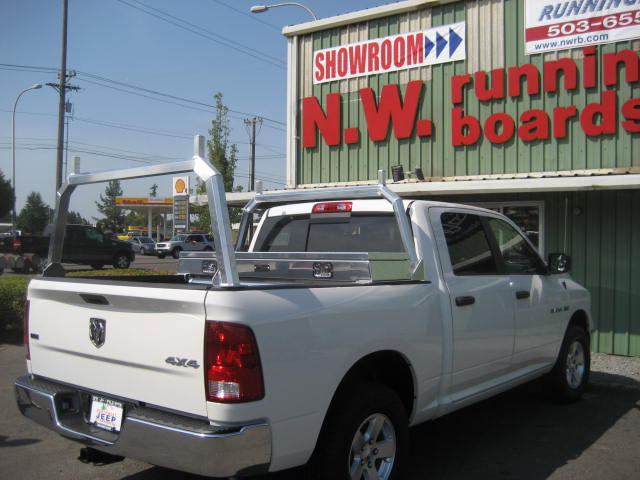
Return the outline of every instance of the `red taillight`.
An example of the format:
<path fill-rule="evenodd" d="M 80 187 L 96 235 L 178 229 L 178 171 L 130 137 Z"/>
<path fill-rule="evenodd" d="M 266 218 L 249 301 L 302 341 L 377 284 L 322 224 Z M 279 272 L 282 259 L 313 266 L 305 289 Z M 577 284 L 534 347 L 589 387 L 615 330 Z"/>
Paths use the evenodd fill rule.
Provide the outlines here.
<path fill-rule="evenodd" d="M 23 323 L 23 333 L 24 337 L 23 338 L 24 344 L 26 348 L 26 359 L 30 361 L 29 337 L 30 339 L 29 328 L 29 316 L 30 302 L 28 299 L 25 304 L 24 318 Z"/>
<path fill-rule="evenodd" d="M 313 206 L 312 213 L 335 213 L 352 212 L 352 202 L 326 202 L 324 203 L 318 203 Z"/>
<path fill-rule="evenodd" d="M 13 249 L 16 250 L 20 250 L 22 246 L 21 244 L 21 240 L 20 240 L 16 238 L 13 242 Z"/>
<path fill-rule="evenodd" d="M 252 330 L 247 326 L 223 322 L 208 322 L 205 327 L 205 385 L 207 400 L 214 402 L 231 403 L 247 402 L 258 400 L 264 397 L 264 387 L 261 364 L 256 340 Z"/>

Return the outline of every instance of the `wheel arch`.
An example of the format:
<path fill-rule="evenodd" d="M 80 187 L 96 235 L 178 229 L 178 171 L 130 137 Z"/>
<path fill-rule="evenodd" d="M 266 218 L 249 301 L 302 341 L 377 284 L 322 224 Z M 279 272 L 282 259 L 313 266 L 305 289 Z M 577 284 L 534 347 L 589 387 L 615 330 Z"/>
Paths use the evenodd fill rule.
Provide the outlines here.
<path fill-rule="evenodd" d="M 582 309 L 575 311 L 572 315 L 568 325 L 567 326 L 567 330 L 571 326 L 575 325 L 583 329 L 586 333 L 589 340 L 591 339 L 591 335 L 590 322 L 589 316 L 586 311 Z"/>
<path fill-rule="evenodd" d="M 335 390 L 324 417 L 315 445 L 314 454 L 326 432 L 326 428 L 329 420 L 336 410 L 340 408 L 342 398 L 350 392 L 356 385 L 374 382 L 384 385 L 398 395 L 406 411 L 407 418 L 410 418 L 413 410 L 416 393 L 414 372 L 407 358 L 399 352 L 394 350 L 383 350 L 370 353 L 358 360 L 345 374 Z"/>
<path fill-rule="evenodd" d="M 411 417 L 414 406 L 414 402 L 416 394 L 415 377 L 412 367 L 406 357 L 396 350 L 382 350 L 367 355 L 360 359 L 349 369 L 340 382 L 334 393 L 326 417 L 328 417 L 342 395 L 355 385 L 364 382 L 375 382 L 386 386 L 397 394 L 405 408 L 407 417 Z"/>

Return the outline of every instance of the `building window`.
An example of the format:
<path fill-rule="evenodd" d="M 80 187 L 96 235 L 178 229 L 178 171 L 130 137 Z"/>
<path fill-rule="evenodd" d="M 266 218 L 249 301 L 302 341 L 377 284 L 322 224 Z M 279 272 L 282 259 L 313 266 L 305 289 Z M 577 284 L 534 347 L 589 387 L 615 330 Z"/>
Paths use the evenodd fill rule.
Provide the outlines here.
<path fill-rule="evenodd" d="M 544 236 L 544 202 L 515 202 L 493 203 L 479 203 L 475 205 L 495 211 L 503 214 L 515 223 L 525 234 L 543 257 L 545 253 Z"/>

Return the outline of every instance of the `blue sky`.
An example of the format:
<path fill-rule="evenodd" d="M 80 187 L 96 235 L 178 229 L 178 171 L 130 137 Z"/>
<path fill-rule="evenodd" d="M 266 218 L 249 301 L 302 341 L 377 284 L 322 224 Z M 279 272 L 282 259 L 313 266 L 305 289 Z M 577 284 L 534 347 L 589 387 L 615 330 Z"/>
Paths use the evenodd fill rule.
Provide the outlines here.
<path fill-rule="evenodd" d="M 281 33 L 282 26 L 306 22 L 311 18 L 302 8 L 291 6 L 275 8 L 260 14 L 251 14 L 248 8 L 261 2 L 253 0 L 69 0 L 67 69 L 79 72 L 69 83 L 81 87 L 80 92 L 67 92 L 74 109 L 69 122 L 69 164 L 73 156 L 81 157 L 81 171 L 100 171 L 189 158 L 193 153 L 193 134 L 207 135 L 212 117 L 213 94 L 221 92 L 230 111 L 232 139 L 240 148 L 235 182 L 247 188 L 249 164 L 249 136 L 243 120 L 254 116 L 265 117 L 257 138 L 256 178 L 264 181 L 266 188 L 284 187 L 285 168 L 286 40 Z M 62 0 L 0 0 L 0 168 L 7 179 L 11 177 L 11 110 L 20 91 L 36 83 L 56 83 L 60 60 Z M 38 191 L 49 205 L 54 206 L 58 95 L 52 87 L 44 86 L 21 96 L 16 112 L 16 177 L 17 211 L 21 209 L 29 192 Z M 358 0 L 308 0 L 305 4 L 323 18 L 393 2 Z M 71 208 L 88 218 L 97 215 L 94 202 L 104 190 L 104 184 L 79 188 L 72 198 Z M 124 196 L 147 196 L 154 181 L 159 185 L 158 196 L 171 196 L 170 177 L 123 182 Z"/>

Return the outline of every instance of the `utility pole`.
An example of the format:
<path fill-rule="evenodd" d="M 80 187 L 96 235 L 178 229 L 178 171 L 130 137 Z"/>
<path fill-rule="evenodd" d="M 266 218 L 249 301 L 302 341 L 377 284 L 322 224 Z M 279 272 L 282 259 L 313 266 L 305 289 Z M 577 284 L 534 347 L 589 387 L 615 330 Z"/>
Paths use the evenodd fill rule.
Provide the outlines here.
<path fill-rule="evenodd" d="M 68 0 L 63 0 L 62 19 L 61 56 L 61 64 L 59 76 L 60 84 L 50 83 L 46 85 L 56 88 L 59 93 L 58 126 L 57 152 L 56 169 L 56 178 L 55 191 L 57 192 L 62 183 L 62 172 L 64 152 L 65 112 L 65 97 L 67 89 L 76 91 L 80 89 L 79 87 L 66 84 L 66 78 L 76 76 L 75 72 L 71 72 L 67 75 L 66 67 L 67 45 L 67 22 Z"/>
<path fill-rule="evenodd" d="M 60 110 L 59 113 L 58 140 L 57 150 L 56 173 L 56 192 L 62 183 L 62 179 L 66 172 L 66 168 L 62 168 L 67 162 L 65 144 L 68 148 L 68 121 L 69 117 L 64 113 L 72 113 L 72 104 L 64 99 L 64 107 L 62 111 L 62 125 L 60 122 Z M 75 77 L 76 75 L 75 71 L 71 71 L 65 75 L 65 81 L 61 81 L 60 83 L 47 83 L 46 85 L 51 86 L 59 92 L 61 98 L 65 98 L 65 90 L 79 91 L 80 87 L 66 83 L 66 79 Z M 59 140 L 65 137 L 65 130 L 66 132 L 66 142 Z"/>
<path fill-rule="evenodd" d="M 57 155 L 56 168 L 56 182 L 55 187 L 56 193 L 62 183 L 62 170 L 63 154 L 64 132 L 65 95 L 66 91 L 66 78 L 67 74 L 66 69 L 67 41 L 67 22 L 68 0 L 63 0 L 62 23 L 61 54 L 61 58 L 59 94 L 58 127 Z"/>
<path fill-rule="evenodd" d="M 248 191 L 255 191 L 255 157 L 256 135 L 256 124 L 262 123 L 262 119 L 255 117 L 252 119 L 248 119 L 244 120 L 245 125 L 251 125 L 250 138 L 250 157 L 249 178 L 249 182 Z"/>

